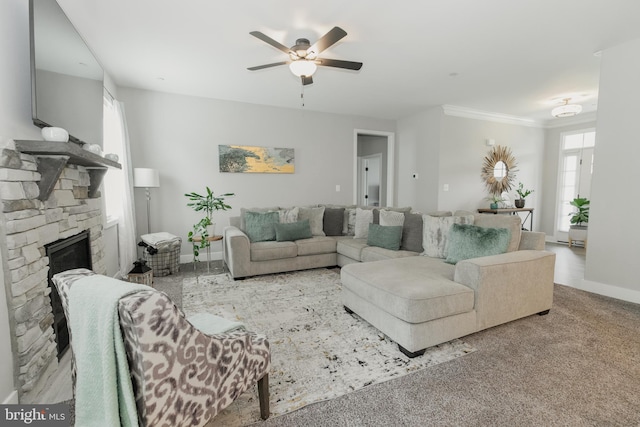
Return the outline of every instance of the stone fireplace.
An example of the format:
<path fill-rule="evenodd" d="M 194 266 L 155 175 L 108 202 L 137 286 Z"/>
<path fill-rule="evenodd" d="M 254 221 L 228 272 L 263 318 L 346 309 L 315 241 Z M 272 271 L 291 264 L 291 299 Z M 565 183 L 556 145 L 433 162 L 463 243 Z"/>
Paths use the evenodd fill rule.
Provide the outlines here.
<path fill-rule="evenodd" d="M 56 336 L 48 281 L 50 266 L 47 248 L 56 242 L 88 231 L 91 268 L 98 274 L 106 273 L 104 258 L 102 203 L 98 189 L 107 167 L 120 167 L 117 163 L 111 162 L 84 150 L 72 143 L 52 149 L 53 143 L 40 141 L 16 141 L 0 151 L 0 195 L 2 202 L 0 221 L 6 242 L 2 247 L 2 257 L 14 357 L 15 382 L 21 403 L 32 403 L 58 367 Z"/>

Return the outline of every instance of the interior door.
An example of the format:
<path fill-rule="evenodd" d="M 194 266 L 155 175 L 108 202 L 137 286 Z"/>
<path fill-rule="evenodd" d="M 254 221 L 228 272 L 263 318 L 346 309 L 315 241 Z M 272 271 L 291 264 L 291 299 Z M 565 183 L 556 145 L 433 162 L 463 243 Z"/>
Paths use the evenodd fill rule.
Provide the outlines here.
<path fill-rule="evenodd" d="M 360 163 L 360 175 L 361 179 L 360 192 L 359 190 L 360 195 L 359 199 L 361 204 L 365 206 L 380 206 L 381 164 L 383 158 L 380 154 L 362 157 Z"/>

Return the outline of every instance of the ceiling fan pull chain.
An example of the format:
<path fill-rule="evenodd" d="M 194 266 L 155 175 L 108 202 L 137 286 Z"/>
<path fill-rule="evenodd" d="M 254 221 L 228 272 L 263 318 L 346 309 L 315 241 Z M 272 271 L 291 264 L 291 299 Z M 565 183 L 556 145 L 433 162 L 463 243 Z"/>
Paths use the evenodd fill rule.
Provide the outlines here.
<path fill-rule="evenodd" d="M 304 83 L 301 82 L 301 95 L 300 93 L 301 101 L 301 108 L 304 108 L 305 105 L 304 100 Z"/>

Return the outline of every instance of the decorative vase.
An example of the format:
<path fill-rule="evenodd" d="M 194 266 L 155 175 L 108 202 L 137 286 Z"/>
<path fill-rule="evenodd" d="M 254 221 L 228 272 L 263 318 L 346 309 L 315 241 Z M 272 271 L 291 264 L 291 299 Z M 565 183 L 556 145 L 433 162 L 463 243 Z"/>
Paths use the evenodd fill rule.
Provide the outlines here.
<path fill-rule="evenodd" d="M 498 203 L 496 202 L 494 202 L 490 204 L 490 209 L 498 209 Z"/>
<path fill-rule="evenodd" d="M 64 142 L 68 142 L 69 138 L 69 134 L 67 130 L 59 127 L 44 127 L 41 131 L 43 138 L 47 141 Z"/>
<path fill-rule="evenodd" d="M 524 208 L 525 204 L 525 199 L 517 199 L 514 201 L 516 208 Z"/>

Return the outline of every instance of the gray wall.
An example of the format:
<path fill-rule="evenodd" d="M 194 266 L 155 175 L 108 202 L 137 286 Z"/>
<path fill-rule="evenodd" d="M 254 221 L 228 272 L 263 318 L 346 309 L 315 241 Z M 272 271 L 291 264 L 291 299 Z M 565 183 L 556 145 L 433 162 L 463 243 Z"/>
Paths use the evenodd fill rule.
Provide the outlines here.
<path fill-rule="evenodd" d="M 640 207 L 640 199 L 637 186 L 640 181 L 640 170 L 637 163 L 640 156 L 640 105 L 638 101 L 640 97 L 640 55 L 640 38 L 630 42 L 605 50 L 602 57 L 597 130 L 592 181 L 590 217 L 588 235 L 588 245 L 584 285 L 586 289 L 640 302 L 640 282 L 637 265 L 640 254 L 640 230 L 636 220 Z"/>
<path fill-rule="evenodd" d="M 527 198 L 527 206 L 540 211 L 540 195 L 544 193 L 542 182 L 542 171 L 544 144 L 544 131 L 538 128 L 444 115 L 441 106 L 398 121 L 398 137 L 400 146 L 398 204 L 412 206 L 425 212 L 436 210 L 456 210 L 461 209 L 473 211 L 481 207 L 488 207 L 489 202 L 484 199 L 489 195 L 480 176 L 484 158 L 492 148 L 485 144 L 485 139 L 494 139 L 496 144 L 510 147 L 517 162 L 516 186 L 521 181 L 535 192 Z M 410 176 L 413 171 L 419 172 L 419 180 L 413 180 Z M 535 216 L 534 229 L 539 229 L 539 220 Z M 510 192 L 511 200 L 515 200 L 515 188 Z M 444 191 L 444 184 L 449 185 L 449 191 Z"/>
<path fill-rule="evenodd" d="M 184 194 L 191 191 L 202 192 L 208 184 L 215 193 L 233 192 L 237 195 L 228 201 L 234 210 L 216 213 L 217 232 L 230 223 L 227 217 L 239 214 L 242 207 L 288 206 L 321 203 L 349 204 L 353 202 L 354 129 L 395 132 L 395 121 L 270 107 L 234 102 L 160 93 L 119 87 L 119 99 L 124 102 L 130 135 L 133 166 L 157 168 L 160 172 L 160 188 L 151 189 L 151 231 L 166 231 L 183 238 L 182 254 L 189 256 L 192 252 L 186 241 L 188 230 L 202 216 L 186 206 L 187 200 Z M 221 144 L 295 148 L 295 174 L 236 174 L 219 172 L 218 147 Z M 135 189 L 138 230 L 146 231 L 146 202 L 143 189 Z M 215 252 L 222 251 L 218 244 L 211 249 Z M 335 192 L 336 184 L 341 186 L 341 192 Z"/>
<path fill-rule="evenodd" d="M 29 47 L 28 12 L 28 2 L 23 0 L 5 0 L 0 3 L 0 28 L 2 32 L 0 39 L 0 56 L 3 64 L 0 68 L 0 146 L 5 146 L 11 139 L 41 139 L 40 131 L 31 122 L 31 93 Z M 8 314 L 4 281 L 8 282 L 3 260 L 0 265 L 0 281 L 2 286 L 0 292 L 0 360 L 4 363 L 0 363 L 0 401 L 10 403 L 8 399 L 18 398 L 14 393 L 14 379 Z M 0 227 L 0 242 L 6 242 L 4 222 Z M 7 259 L 7 249 L 4 243 L 1 248 L 0 260 Z"/>

